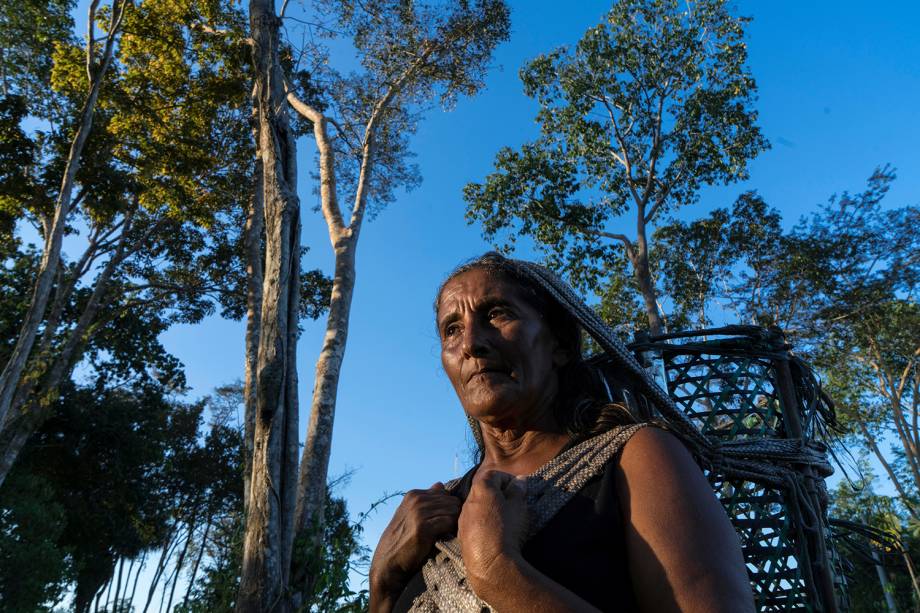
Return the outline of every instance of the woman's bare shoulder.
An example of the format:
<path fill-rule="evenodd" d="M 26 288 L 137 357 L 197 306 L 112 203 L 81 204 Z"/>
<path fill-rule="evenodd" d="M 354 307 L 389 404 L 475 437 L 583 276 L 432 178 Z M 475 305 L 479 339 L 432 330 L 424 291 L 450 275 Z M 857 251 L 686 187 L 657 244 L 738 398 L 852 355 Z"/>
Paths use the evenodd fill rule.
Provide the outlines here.
<path fill-rule="evenodd" d="M 633 434 L 624 446 L 621 454 L 620 465 L 624 471 L 635 473 L 639 476 L 648 473 L 654 473 L 662 477 L 666 477 L 672 473 L 690 473 L 701 476 L 701 472 L 687 449 L 675 435 L 660 427 L 650 425 L 639 430 Z M 663 469 L 665 474 L 660 474 Z"/>
<path fill-rule="evenodd" d="M 616 479 L 621 508 L 626 522 L 626 534 L 633 585 L 639 599 L 647 610 L 666 611 L 752 611 L 753 604 L 739 540 L 707 480 L 689 452 L 676 436 L 659 428 L 647 427 L 637 432 L 624 446 Z"/>

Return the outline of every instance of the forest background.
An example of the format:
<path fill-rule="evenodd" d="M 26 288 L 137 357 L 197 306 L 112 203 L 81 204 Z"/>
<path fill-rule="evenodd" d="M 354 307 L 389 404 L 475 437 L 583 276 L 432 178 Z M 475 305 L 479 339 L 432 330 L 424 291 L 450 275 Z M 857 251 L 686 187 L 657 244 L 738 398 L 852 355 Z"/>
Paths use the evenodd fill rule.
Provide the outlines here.
<path fill-rule="evenodd" d="M 504 146 L 516 147 L 537 137 L 536 104 L 522 93 L 516 71 L 528 60 L 564 44 L 574 44 L 609 8 L 609 2 L 582 2 L 560 13 L 554 3 L 511 3 L 511 39 L 497 48 L 481 94 L 460 100 L 450 113 L 429 111 L 410 141 L 423 182 L 411 192 L 397 191 L 395 200 L 365 227 L 357 258 L 357 277 L 347 350 L 339 386 L 336 421 L 329 476 L 350 475 L 335 492 L 346 500 L 353 521 L 385 495 L 460 475 L 470 462 L 465 422 L 449 384 L 440 371 L 431 305 L 437 285 L 455 264 L 490 248 L 478 224 L 468 225 L 462 188 L 470 182 L 481 182 L 493 169 L 495 154 Z M 754 17 L 745 34 L 750 70 L 758 85 L 757 124 L 773 146 L 750 162 L 748 179 L 725 187 L 704 188 L 697 203 L 674 212 L 678 221 L 704 218 L 716 207 L 730 208 L 740 194 L 753 189 L 782 215 L 782 228 L 788 232 L 801 216 L 813 213 L 834 194 L 862 192 L 875 169 L 890 163 L 898 172 L 880 207 L 889 211 L 915 202 L 920 184 L 920 162 L 915 145 L 920 135 L 913 103 L 920 92 L 920 45 L 912 33 L 918 10 L 907 3 L 892 3 L 883 13 L 856 2 L 801 6 L 790 3 L 738 4 L 732 11 Z M 234 428 L 243 418 L 234 416 L 233 390 L 213 391 L 243 377 L 245 324 L 209 314 L 194 323 L 173 322 L 133 351 L 144 351 L 161 342 L 164 356 L 157 368 L 182 370 L 186 386 L 168 393 L 168 401 L 193 407 L 205 396 L 201 427 L 224 407 L 219 423 Z M 310 249 L 303 259 L 304 270 L 332 271 L 326 226 L 314 210 L 313 149 L 309 142 L 299 147 L 300 197 L 303 206 L 301 243 Z M 305 319 L 298 349 L 301 400 L 311 396 L 312 370 L 324 334 L 322 323 Z M 362 519 L 362 542 L 373 547 L 393 508 L 391 499 Z M 300 44 L 311 34 L 310 26 L 298 22 L 297 4 L 292 2 L 286 29 L 290 41 Z M 73 378 L 81 384 L 96 384 L 97 365 L 78 367 Z M 708 314 L 715 323 L 735 321 L 738 313 L 713 306 Z M 64 241 L 63 253 L 75 259 L 87 233 Z M 515 252 L 521 257 L 539 259 L 543 253 L 525 239 Z M 909 539 L 909 512 L 893 503 L 890 508 Z M 349 67 L 351 48 L 332 46 L 333 59 Z M 18 222 L 15 234 L 26 243 L 37 239 L 27 223 Z M 84 30 L 86 5 L 76 8 L 77 36 Z M 194 426 L 184 426 L 189 448 L 196 447 Z M 876 486 L 879 493 L 897 495 L 892 485 L 883 481 Z M 361 590 L 361 574 L 351 573 L 352 589 Z M 872 461 L 863 464 L 867 472 L 884 470 Z M 206 523 L 187 528 L 200 537 Z M 188 580 L 173 581 L 180 596 Z M 883 448 L 894 442 L 887 434 L 880 439 Z M 185 555 L 194 560 L 194 544 Z M 165 595 L 170 582 L 159 583 Z"/>

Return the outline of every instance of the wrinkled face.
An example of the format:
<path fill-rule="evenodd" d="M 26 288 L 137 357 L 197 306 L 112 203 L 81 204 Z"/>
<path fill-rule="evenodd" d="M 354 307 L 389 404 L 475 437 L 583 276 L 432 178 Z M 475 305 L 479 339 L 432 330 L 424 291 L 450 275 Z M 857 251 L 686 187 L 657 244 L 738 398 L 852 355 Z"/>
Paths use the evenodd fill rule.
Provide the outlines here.
<path fill-rule="evenodd" d="M 557 390 L 556 368 L 564 364 L 567 358 L 538 311 L 527 302 L 515 284 L 481 270 L 474 269 L 454 277 L 443 288 L 438 304 L 437 320 L 440 339 L 442 364 L 466 412 L 483 423 L 508 428 L 524 425 L 549 413 Z"/>

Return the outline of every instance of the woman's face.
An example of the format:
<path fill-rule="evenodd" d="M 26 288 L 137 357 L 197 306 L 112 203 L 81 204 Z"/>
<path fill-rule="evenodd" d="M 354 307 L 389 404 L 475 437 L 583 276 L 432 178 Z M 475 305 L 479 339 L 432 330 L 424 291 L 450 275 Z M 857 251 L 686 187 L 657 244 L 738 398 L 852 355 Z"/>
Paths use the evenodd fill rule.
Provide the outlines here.
<path fill-rule="evenodd" d="M 525 300 L 522 292 L 515 284 L 481 270 L 474 269 L 456 276 L 445 285 L 439 298 L 437 320 L 440 339 L 442 364 L 466 412 L 481 422 L 498 427 L 515 428 L 551 415 L 551 408 L 557 389 L 556 368 L 566 362 L 566 356 L 538 311 Z"/>

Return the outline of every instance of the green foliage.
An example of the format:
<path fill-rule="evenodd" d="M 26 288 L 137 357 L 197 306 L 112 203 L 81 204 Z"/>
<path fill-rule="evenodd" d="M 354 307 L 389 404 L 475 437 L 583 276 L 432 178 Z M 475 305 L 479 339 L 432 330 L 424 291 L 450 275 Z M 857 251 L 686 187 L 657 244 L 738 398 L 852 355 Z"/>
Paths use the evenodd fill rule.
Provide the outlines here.
<path fill-rule="evenodd" d="M 920 306 L 915 299 L 920 277 L 920 237 L 914 229 L 920 224 L 920 207 L 884 208 L 881 203 L 896 175 L 887 167 L 875 170 L 863 192 L 835 197 L 787 233 L 778 232 L 778 224 L 764 224 L 767 236 L 734 287 L 732 297 L 740 312 L 752 322 L 783 327 L 800 352 L 806 354 L 820 371 L 837 405 L 841 423 L 850 433 L 882 439 L 893 434 L 909 455 L 892 455 L 892 461 L 913 475 L 918 464 L 909 442 L 916 431 L 909 414 L 916 409 L 920 366 Z M 919 485 L 915 477 L 906 479 L 914 496 Z"/>
<path fill-rule="evenodd" d="M 84 359 L 104 385 L 137 376 L 179 389 L 185 386 L 180 363 L 162 349 L 157 336 L 174 323 L 195 323 L 214 313 L 239 319 L 245 311 L 246 288 L 242 233 L 252 185 L 248 47 L 240 43 L 247 22 L 237 3 L 229 0 L 147 0 L 130 4 L 79 167 L 66 233 L 81 236 L 66 243 L 85 252 L 64 254 L 48 313 L 61 313 L 46 323 L 19 389 L 28 407 L 46 406 L 55 399 L 58 379 L 48 374 L 58 367 L 65 375 Z M 10 79 L 10 92 L 0 100 L 0 237 L 5 236 L 3 284 L 33 256 L 28 250 L 20 251 L 12 236 L 29 224 L 42 236 L 49 227 L 71 143 L 88 90 L 85 46 L 73 32 L 67 4 L 54 1 L 44 4 L 28 1 L 22 10 L 40 21 L 32 27 L 4 7 L 0 14 L 13 27 L 32 28 L 16 43 L 36 57 L 3 74 Z M 328 305 L 329 281 L 316 270 L 303 274 L 302 311 L 315 318 Z M 28 304 L 12 298 L 3 305 L 0 321 L 20 322 Z M 14 292 L 26 297 L 34 279 L 17 273 Z M 7 338 L 14 344 L 19 328 L 11 324 Z M 101 273 L 108 261 L 114 263 L 110 278 Z M 28 390 L 33 383 L 43 390 L 40 398 Z M 100 25 L 109 17 L 101 8 L 96 15 Z M 61 351 L 69 343 L 75 347 L 71 356 Z M 86 328 L 75 325 L 87 312 Z M 55 17 L 63 6 L 66 18 Z"/>
<path fill-rule="evenodd" d="M 600 299 L 596 307 L 600 317 L 618 332 L 625 342 L 630 342 L 636 332 L 647 329 L 647 320 L 639 298 L 641 294 L 635 280 L 634 275 L 630 274 L 628 258 L 620 252 L 611 254 L 601 270 L 606 280 L 601 287 Z"/>
<path fill-rule="evenodd" d="M 300 606 L 299 611 L 334 612 L 367 611 L 368 595 L 366 589 L 354 593 L 349 586 L 350 573 L 362 570 L 368 565 L 368 549 L 360 544 L 361 524 L 350 520 L 344 499 L 334 496 L 330 490 L 326 501 L 323 545 L 318 550 L 312 547 L 306 536 L 299 538 L 295 544 L 294 556 L 297 570 L 308 566 L 313 573 L 312 592 Z M 216 531 L 207 550 L 208 561 L 203 573 L 194 587 L 190 602 L 176 608 L 176 613 L 228 613 L 233 610 L 239 586 L 243 539 L 243 518 L 241 513 L 227 515 L 226 520 L 215 527 Z"/>
<path fill-rule="evenodd" d="M 598 291 L 604 280 L 605 266 L 622 247 L 643 283 L 644 227 L 672 209 L 695 202 L 702 186 L 733 182 L 747 177 L 747 162 L 768 146 L 755 124 L 756 112 L 751 109 L 757 88 L 745 65 L 747 54 L 742 32 L 746 19 L 732 16 L 722 0 L 709 0 L 685 6 L 675 0 L 629 0 L 615 3 L 604 22 L 589 30 L 573 49 L 561 48 L 533 59 L 520 72 L 526 94 L 537 101 L 541 137 L 517 150 L 505 147 L 496 157 L 496 171 L 481 184 L 471 183 L 464 190 L 469 222 L 481 221 L 486 239 L 507 235 L 506 249 L 514 243 L 515 235 L 532 237 L 548 254 L 553 265 L 566 271 L 577 285 Z M 632 209 L 638 220 L 638 243 L 610 231 L 610 222 Z"/>
<path fill-rule="evenodd" d="M 660 294 L 669 306 L 666 317 L 670 331 L 707 327 L 713 323 L 714 307 L 718 305 L 724 309 L 748 309 L 749 297 L 759 299 L 761 286 L 751 280 L 767 274 L 774 274 L 779 263 L 776 255 L 784 250 L 780 214 L 774 209 L 770 208 L 756 192 L 745 192 L 739 196 L 730 210 L 721 208 L 714 209 L 708 216 L 690 222 L 672 221 L 655 229 L 650 260 Z"/>
<path fill-rule="evenodd" d="M 212 529 L 214 531 L 209 543 L 205 544 L 207 556 L 202 575 L 194 585 L 191 597 L 188 601 L 176 607 L 175 613 L 229 613 L 234 610 L 235 602 L 239 588 L 243 541 L 243 516 L 241 510 L 224 518 Z"/>
<path fill-rule="evenodd" d="M 755 321 L 777 324 L 804 339 L 812 339 L 832 331 L 844 331 L 866 310 L 896 298 L 912 299 L 918 278 L 916 255 L 920 249 L 920 238 L 914 230 L 920 220 L 920 209 L 914 205 L 896 209 L 882 208 L 882 201 L 896 175 L 891 168 L 878 168 L 869 178 L 865 191 L 855 194 L 845 192 L 839 197 L 833 197 L 816 212 L 804 218 L 787 235 L 779 236 L 775 229 L 763 247 L 769 250 L 762 255 L 762 260 L 772 260 L 771 266 L 751 271 L 739 288 L 746 291 L 750 298 L 740 304 L 743 316 Z"/>
<path fill-rule="evenodd" d="M 175 448 L 197 433 L 197 422 L 188 412 L 196 409 L 172 406 L 154 389 L 142 389 L 130 394 L 112 390 L 72 387 L 65 390 L 58 404 L 56 414 L 34 438 L 24 452 L 16 469 L 40 475 L 54 485 L 55 499 L 66 511 L 66 520 L 58 542 L 70 552 L 78 602 L 87 602 L 110 576 L 117 558 L 135 556 L 161 538 L 168 512 L 165 466 Z"/>
<path fill-rule="evenodd" d="M 55 43 L 72 40 L 73 21 L 71 13 L 75 6 L 74 0 L 24 0 L 0 3 L 0 48 L 3 52 L 0 56 L 0 96 L 20 96 L 32 114 L 41 115 L 49 101 L 45 91 L 52 67 L 52 61 L 48 51 Z"/>
<path fill-rule="evenodd" d="M 90 601 L 100 587 L 114 575 L 116 560 L 138 558 L 142 553 L 161 546 L 181 526 L 198 524 L 206 519 L 221 527 L 239 516 L 242 503 L 242 434 L 223 419 L 204 427 L 203 418 L 208 401 L 187 405 L 168 398 L 161 387 L 146 385 L 129 388 L 107 388 L 99 381 L 95 387 L 67 386 L 57 404 L 55 416 L 32 437 L 0 493 L 0 538 L 5 545 L 0 556 L 0 603 L 23 602 L 21 607 L 4 606 L 4 610 L 33 611 L 42 603 L 54 600 L 65 587 L 74 591 L 77 609 Z M 22 568 L 31 568 L 27 581 L 21 580 Z M 219 564 L 221 553 L 209 548 Z M 212 534 L 222 534 L 217 527 Z"/>
<path fill-rule="evenodd" d="M 0 608 L 11 613 L 31 613 L 50 610 L 50 604 L 59 601 L 63 594 L 67 578 L 66 550 L 58 542 L 65 528 L 65 511 L 63 506 L 55 500 L 53 488 L 40 476 L 17 473 L 9 477 L 0 490 L 0 597 Z"/>
<path fill-rule="evenodd" d="M 13 349 L 22 319 L 23 313 L 27 310 L 29 297 L 21 288 L 29 286 L 37 271 L 40 254 L 33 245 L 22 246 L 16 238 L 8 241 L 0 240 L 0 275 L 0 359 L 4 364 Z"/>
<path fill-rule="evenodd" d="M 850 610 L 885 613 L 888 609 L 879 577 L 877 564 L 883 565 L 892 595 L 900 610 L 913 610 L 917 604 L 908 570 L 901 550 L 861 538 L 837 539 L 838 553 L 843 556 Z M 895 541 L 899 541 L 908 554 L 916 560 L 920 554 L 920 544 L 915 535 L 909 534 L 900 506 L 895 498 L 874 493 L 879 482 L 869 466 L 867 455 L 863 454 L 858 460 L 859 478 L 854 481 L 843 480 L 832 493 L 830 512 L 832 516 L 856 521 L 890 534 Z"/>
<path fill-rule="evenodd" d="M 330 611 L 345 612 L 366 610 L 368 603 L 368 590 L 362 590 L 356 593 L 349 588 L 350 573 L 367 567 L 369 563 L 368 549 L 360 543 L 360 536 L 363 529 L 360 523 L 351 522 L 344 499 L 335 497 L 328 491 L 324 509 L 323 536 L 321 548 L 311 547 L 312 534 L 303 533 L 295 542 L 294 549 L 295 567 L 305 566 L 312 581 L 312 592 L 302 606 L 302 610 L 323 612 Z"/>
<path fill-rule="evenodd" d="M 29 191 L 22 188 L 27 184 L 28 169 L 33 160 L 34 152 L 34 144 L 20 127 L 27 114 L 27 107 L 24 97 L 12 95 L 0 98 L 0 240 L 6 242 L 11 240 L 16 221 L 20 216 L 30 197 Z"/>

